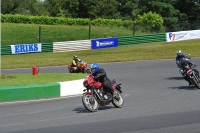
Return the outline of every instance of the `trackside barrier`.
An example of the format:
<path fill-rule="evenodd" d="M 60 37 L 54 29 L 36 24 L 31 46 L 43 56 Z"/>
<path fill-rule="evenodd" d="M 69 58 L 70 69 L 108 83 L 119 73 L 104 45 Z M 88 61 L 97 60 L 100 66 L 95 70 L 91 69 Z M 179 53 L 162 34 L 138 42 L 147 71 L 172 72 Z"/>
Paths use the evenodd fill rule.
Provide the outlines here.
<path fill-rule="evenodd" d="M 166 33 L 167 42 L 177 41 L 186 40 L 195 39 L 199 39 L 200 37 L 200 30 L 192 30 L 188 31 L 184 31 L 174 32 L 170 32 Z"/>
<path fill-rule="evenodd" d="M 11 55 L 12 54 L 10 45 L 1 45 L 1 55 Z"/>
<path fill-rule="evenodd" d="M 57 42 L 53 42 L 53 52 L 64 52 L 73 51 L 86 50 L 90 50 L 91 48 L 91 40 L 79 40 L 77 41 L 73 41 Z"/>
<path fill-rule="evenodd" d="M 26 100 L 30 100 L 44 98 L 48 98 L 59 97 L 60 95 L 60 84 L 58 83 L 53 83 L 51 84 L 34 85 L 18 86 L 14 86 L 0 87 L 0 102 L 13 101 Z"/>
<path fill-rule="evenodd" d="M 92 39 L 91 42 L 91 48 L 93 49 L 97 49 L 108 48 L 117 47 L 118 45 L 118 38 L 102 38 L 98 39 Z"/>
<path fill-rule="evenodd" d="M 161 42 L 166 42 L 166 33 L 158 33 L 156 34 L 148 34 L 142 35 L 128 36 L 118 37 L 118 44 L 119 46 L 128 45 L 140 44 L 145 43 Z"/>
<path fill-rule="evenodd" d="M 85 89 L 83 86 L 83 79 L 81 79 L 79 80 L 70 81 L 64 82 L 59 82 L 60 86 L 60 95 L 61 97 L 64 96 L 76 95 L 81 94 L 83 93 L 83 89 Z"/>
<path fill-rule="evenodd" d="M 79 79 L 79 80 L 68 81 L 64 82 L 60 82 L 48 84 L 33 85 L 17 86 L 10 86 L 0 87 L 0 102 L 21 101 L 19 100 L 32 100 L 39 99 L 52 98 L 56 98 L 66 96 L 71 96 L 81 94 L 83 93 L 83 89 L 85 89 L 83 86 L 83 79 Z"/>
<path fill-rule="evenodd" d="M 50 43 L 42 43 L 42 53 L 45 52 L 53 52 L 53 42 L 48 42 Z"/>
<path fill-rule="evenodd" d="M 49 42 L 51 43 L 39 43 L 27 44 L 23 44 L 7 45 L 1 45 L 1 55 L 10 55 L 15 54 L 30 53 L 47 52 L 53 52 L 53 43 Z"/>

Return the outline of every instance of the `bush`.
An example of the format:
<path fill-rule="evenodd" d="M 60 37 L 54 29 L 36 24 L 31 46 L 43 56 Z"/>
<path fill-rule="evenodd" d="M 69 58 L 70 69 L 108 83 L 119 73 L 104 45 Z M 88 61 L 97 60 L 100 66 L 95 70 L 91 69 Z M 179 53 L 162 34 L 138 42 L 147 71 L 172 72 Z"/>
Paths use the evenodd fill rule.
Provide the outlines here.
<path fill-rule="evenodd" d="M 1 22 L 6 23 L 18 23 L 35 24 L 53 25 L 89 25 L 90 21 L 90 19 L 88 18 L 70 18 L 58 17 L 40 16 L 33 16 L 17 14 L 14 15 L 10 14 L 1 14 Z M 120 19 L 108 19 L 98 18 L 93 20 L 92 21 L 92 25 L 97 25 L 95 26 L 104 25 L 121 26 L 128 27 L 130 26 L 132 22 L 131 20 L 127 20 L 123 21 Z"/>

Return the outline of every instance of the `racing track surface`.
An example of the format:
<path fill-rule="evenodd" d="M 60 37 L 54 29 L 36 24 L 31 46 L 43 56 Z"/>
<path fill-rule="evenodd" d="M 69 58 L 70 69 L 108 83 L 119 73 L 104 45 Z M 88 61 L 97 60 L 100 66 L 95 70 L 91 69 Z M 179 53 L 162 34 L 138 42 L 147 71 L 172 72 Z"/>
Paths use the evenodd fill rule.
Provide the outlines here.
<path fill-rule="evenodd" d="M 125 103 L 123 108 L 115 108 L 111 105 L 100 108 L 98 112 L 94 113 L 89 113 L 83 106 L 81 100 L 81 96 L 72 97 L 68 97 L 60 99 L 37 101 L 0 104 L 0 133 L 10 132 L 11 133 L 87 133 L 85 132 L 98 133 L 102 132 L 105 133 L 172 133 L 200 133 L 200 91 L 194 87 L 189 87 L 187 82 L 182 78 L 177 69 L 174 60 L 156 60 L 154 61 L 144 61 L 120 63 L 100 64 L 107 72 L 110 79 L 115 78 L 117 81 L 122 83 L 122 89 Z M 68 70 L 63 66 L 61 67 L 40 68 L 40 72 L 63 72 Z M 22 70 L 2 71 L 3 73 L 26 72 L 31 72 L 31 69 L 20 69 Z M 200 58 L 196 58 L 192 60 L 197 64 L 197 69 L 200 70 Z"/>

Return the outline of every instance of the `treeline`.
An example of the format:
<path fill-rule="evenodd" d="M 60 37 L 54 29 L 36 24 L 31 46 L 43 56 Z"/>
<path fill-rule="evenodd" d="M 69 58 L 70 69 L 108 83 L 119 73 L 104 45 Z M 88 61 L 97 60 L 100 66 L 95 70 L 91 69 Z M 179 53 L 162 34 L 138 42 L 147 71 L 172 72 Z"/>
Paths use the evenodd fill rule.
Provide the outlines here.
<path fill-rule="evenodd" d="M 200 23 L 200 0 L 1 0 L 1 14 L 17 14 L 39 16 L 59 17 L 70 18 L 84 18 L 95 19 L 99 18 L 110 19 L 133 20 L 137 19 L 139 15 L 142 16 L 146 13 L 152 12 L 158 14 L 162 17 L 164 26 L 174 30 L 181 27 L 183 28 L 181 29 L 188 28 L 190 25 L 192 30 L 198 27 Z"/>

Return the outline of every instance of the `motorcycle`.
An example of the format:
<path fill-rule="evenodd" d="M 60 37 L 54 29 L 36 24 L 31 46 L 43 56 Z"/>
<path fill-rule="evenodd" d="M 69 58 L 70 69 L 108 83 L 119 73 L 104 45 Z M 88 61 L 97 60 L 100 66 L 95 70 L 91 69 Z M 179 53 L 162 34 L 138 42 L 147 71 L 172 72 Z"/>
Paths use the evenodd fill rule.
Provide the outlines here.
<path fill-rule="evenodd" d="M 83 82 L 83 86 L 87 89 L 82 90 L 84 91 L 82 98 L 82 102 L 84 106 L 87 110 L 91 112 L 95 112 L 98 111 L 99 106 L 105 106 L 111 103 L 117 108 L 122 108 L 123 106 L 123 102 L 124 102 L 123 98 L 121 94 L 122 93 L 121 88 L 121 84 L 116 82 L 116 81 L 114 78 L 111 82 L 111 85 L 114 91 L 116 91 L 116 96 L 112 97 L 112 95 L 107 91 L 103 89 L 102 85 L 103 84 L 99 82 L 94 80 L 94 76 L 92 75 L 90 75 L 86 77 Z"/>
<path fill-rule="evenodd" d="M 72 65 L 68 65 L 68 69 L 70 73 L 86 73 L 90 74 L 91 73 L 90 68 L 87 67 L 87 62 L 83 61 L 79 61 L 81 62 L 79 63 L 76 71 L 73 70 Z"/>
<path fill-rule="evenodd" d="M 186 75 L 193 85 L 197 87 L 199 90 L 200 88 L 200 79 L 198 71 L 192 67 L 186 71 Z"/>
<path fill-rule="evenodd" d="M 189 80 L 190 80 L 191 83 L 199 89 L 200 89 L 200 82 L 199 71 L 197 69 L 193 69 L 198 65 L 193 64 L 195 63 L 190 63 L 189 60 L 190 59 L 192 58 L 184 58 L 186 59 L 182 59 L 184 60 L 184 65 L 185 63 L 182 75 Z"/>
<path fill-rule="evenodd" d="M 183 77 L 187 76 L 185 75 L 186 71 L 184 69 L 180 68 L 180 66 L 177 66 L 177 68 L 179 68 L 179 72 Z M 193 64 L 189 63 L 188 62 L 186 67 L 191 67 L 189 68 L 193 67 L 197 67 Z M 191 60 L 190 53 L 188 57 L 189 58 L 185 58 L 185 61 L 189 62 L 190 58 Z M 183 56 L 183 58 L 184 58 L 184 57 Z"/>

